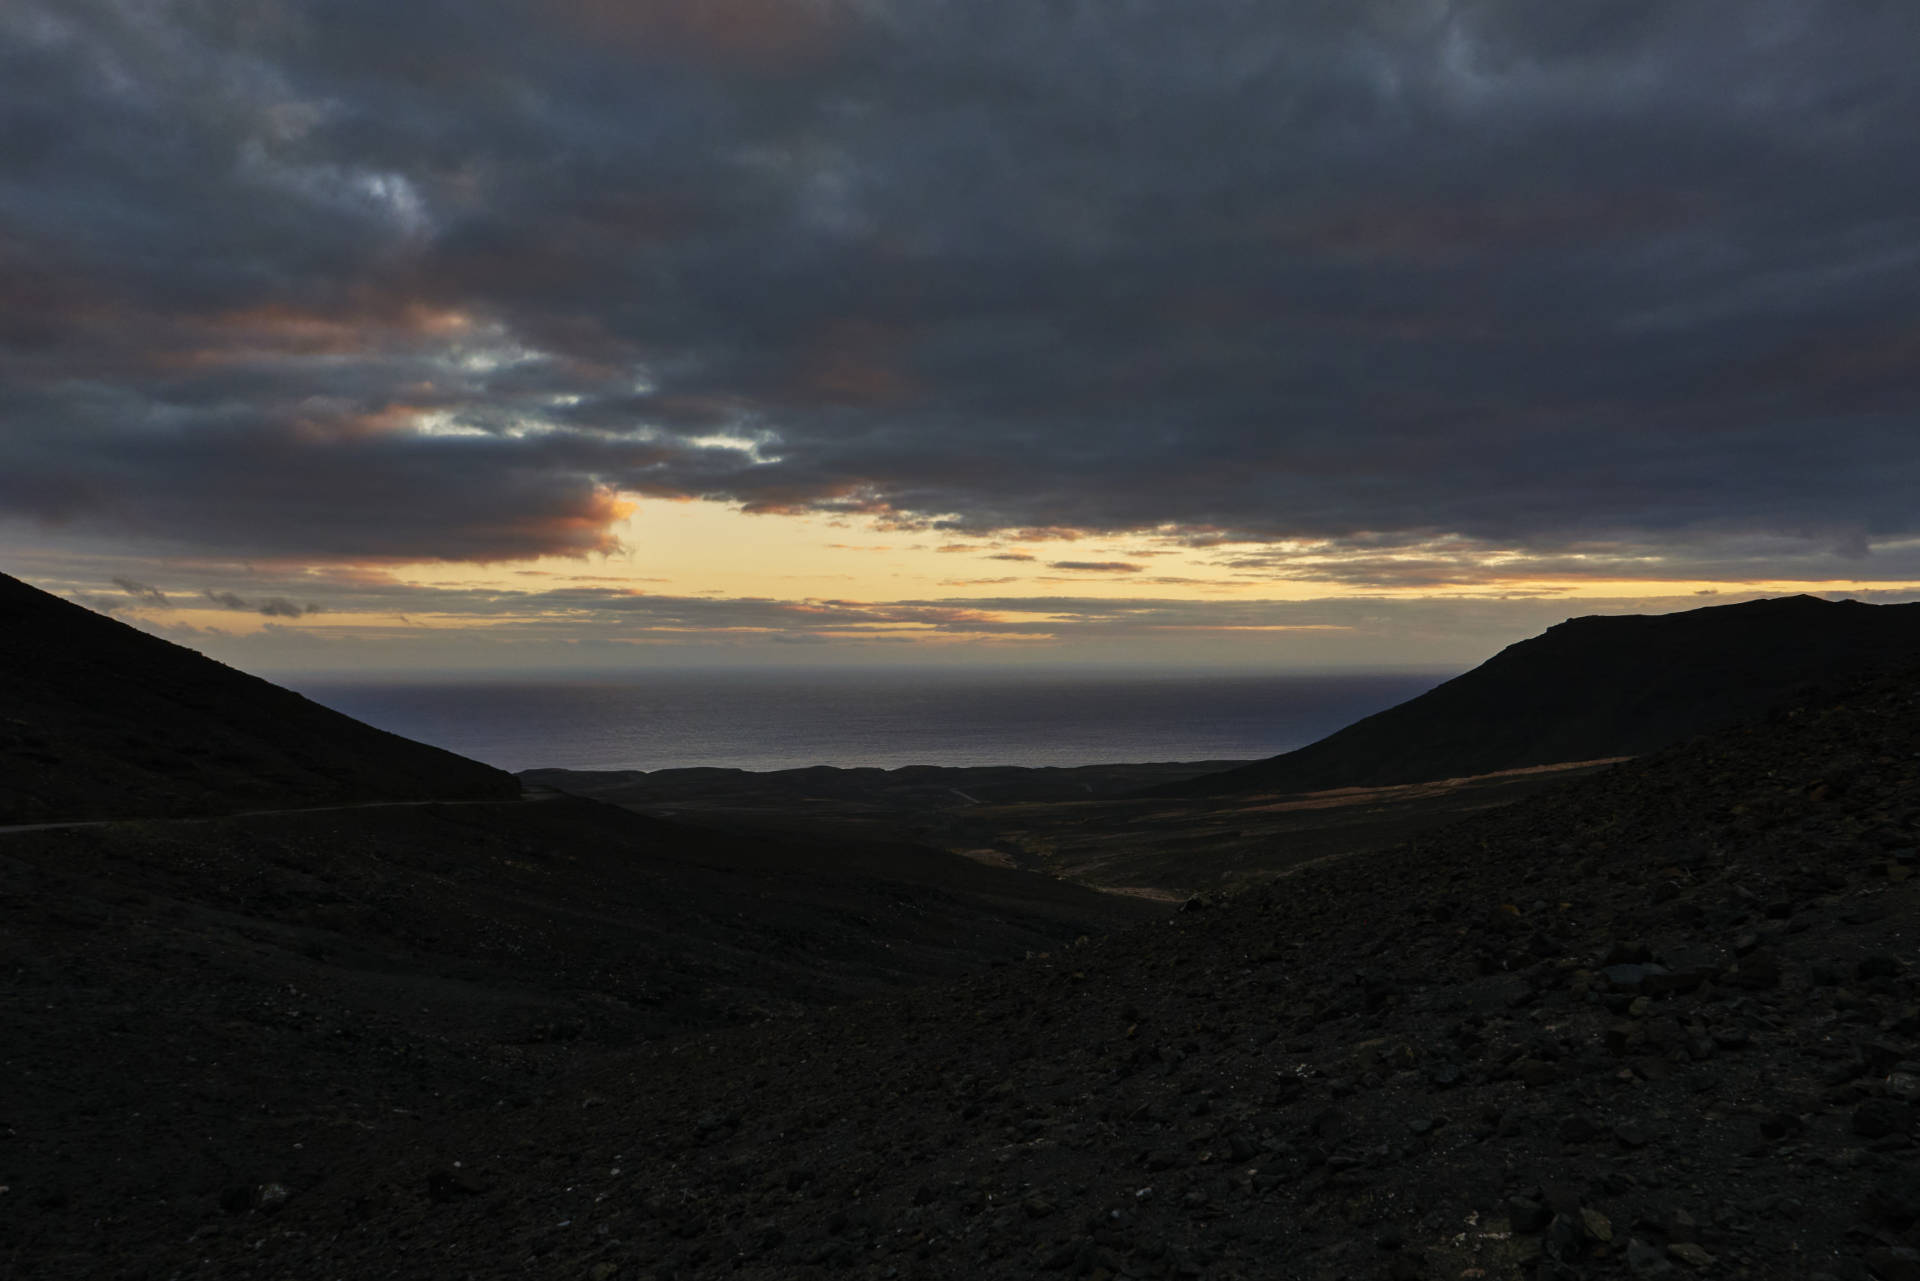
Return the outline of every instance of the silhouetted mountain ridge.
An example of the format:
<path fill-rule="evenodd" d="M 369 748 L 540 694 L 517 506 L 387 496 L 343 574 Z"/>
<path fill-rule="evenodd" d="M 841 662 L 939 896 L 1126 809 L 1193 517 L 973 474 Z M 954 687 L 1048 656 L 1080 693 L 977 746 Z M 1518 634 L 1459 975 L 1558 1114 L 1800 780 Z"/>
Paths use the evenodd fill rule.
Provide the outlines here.
<path fill-rule="evenodd" d="M 0 574 L 0 824 L 112 817 L 178 816 L 379 801 L 514 798 L 520 785 L 504 771 L 363 724 L 287 690 Z"/>
<path fill-rule="evenodd" d="M 1421 695 L 1298 750 L 1229 771 L 1157 789 L 1155 795 L 1191 796 L 1253 791 L 1297 792 L 1403 784 L 1557 763 L 1637 756 L 1759 714 L 1811 686 L 1910 661 L 1920 652 L 1920 604 L 1880 606 L 1800 595 L 1659 615 L 1586 616 L 1569 620 L 1505 649 L 1486 663 Z"/>

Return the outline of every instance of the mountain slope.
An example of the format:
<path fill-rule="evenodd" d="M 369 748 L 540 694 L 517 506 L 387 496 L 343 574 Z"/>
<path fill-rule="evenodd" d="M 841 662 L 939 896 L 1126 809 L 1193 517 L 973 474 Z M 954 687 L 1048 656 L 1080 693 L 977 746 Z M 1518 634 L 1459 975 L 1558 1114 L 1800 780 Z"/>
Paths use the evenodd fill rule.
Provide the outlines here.
<path fill-rule="evenodd" d="M 172 816 L 394 800 L 514 798 L 519 784 L 503 771 L 368 726 L 288 691 L 0 574 L 0 825 L 103 817 Z"/>
<path fill-rule="evenodd" d="M 1225 772 L 1159 788 L 1149 795 L 1199 796 L 1258 790 L 1292 792 L 1411 783 L 1555 763 L 1636 756 L 1758 714 L 1810 685 L 1912 660 L 1920 651 L 1920 604 L 1877 606 L 1802 595 L 1663 615 L 1595 616 L 1573 619 L 1507 649 L 1468 673 L 1301 749 Z"/>

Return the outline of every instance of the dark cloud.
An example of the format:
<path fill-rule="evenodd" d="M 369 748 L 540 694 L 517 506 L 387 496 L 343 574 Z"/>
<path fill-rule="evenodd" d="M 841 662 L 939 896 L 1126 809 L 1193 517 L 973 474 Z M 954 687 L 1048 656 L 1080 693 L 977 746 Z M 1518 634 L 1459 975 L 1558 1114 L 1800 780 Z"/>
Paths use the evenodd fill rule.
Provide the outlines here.
<path fill-rule="evenodd" d="M 165 608 L 170 604 L 169 599 L 165 593 L 156 587 L 125 577 L 116 576 L 111 580 L 114 584 L 140 604 Z"/>
<path fill-rule="evenodd" d="M 1126 562 L 1111 561 L 1049 561 L 1049 568 L 1071 571 L 1118 573 L 1138 573 L 1142 566 Z"/>
<path fill-rule="evenodd" d="M 314 603 L 299 604 L 283 596 L 272 596 L 251 601 L 230 591 L 218 591 L 209 589 L 203 591 L 202 596 L 208 602 L 228 610 L 256 613 L 268 617 L 295 618 L 322 612 L 322 607 Z"/>
<path fill-rule="evenodd" d="M 1058 530 L 1411 547 L 1439 540 L 1597 566 L 1591 547 L 1676 548 L 1703 564 L 1770 538 L 1811 575 L 1848 576 L 1916 529 L 1920 169 L 1911 164 L 1920 26 L 1903 4 L 1662 4 L 1644 0 L 1355 0 L 1349 3 L 691 0 L 381 5 L 368 0 L 161 0 L 132 7 L 18 0 L 0 20 L 0 514 L 198 551 L 295 560 L 491 559 L 610 551 L 622 494 L 726 499 L 758 511 L 822 510 L 968 534 Z M 1453 581 L 1455 567 L 1380 563 L 1372 581 Z"/>

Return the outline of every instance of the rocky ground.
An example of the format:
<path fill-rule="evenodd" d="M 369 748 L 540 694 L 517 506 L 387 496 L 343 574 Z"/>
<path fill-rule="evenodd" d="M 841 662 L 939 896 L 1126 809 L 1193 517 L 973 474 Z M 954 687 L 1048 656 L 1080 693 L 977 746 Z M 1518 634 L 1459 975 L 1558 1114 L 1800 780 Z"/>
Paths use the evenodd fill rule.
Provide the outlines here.
<path fill-rule="evenodd" d="M 358 1150 L 386 1150 L 463 1116 L 537 1106 L 570 1075 L 635 1043 L 808 1010 L 1005 965 L 1085 936 L 1165 915 L 1167 909 L 910 847 L 732 837 L 655 821 L 591 802 L 450 805 L 129 824 L 0 836 L 0 1277 L 140 1275 L 149 1256 L 203 1231 L 243 1225 L 260 1186 L 317 1189 Z"/>
<path fill-rule="evenodd" d="M 176 1239 L 143 1241 L 114 1257 L 120 1275 L 156 1277 L 1037 1277 L 1791 1277 L 1902 1281 L 1919 1276 L 1920 924 L 1920 682 L 1908 679 L 1608 770 L 1394 849 L 1310 865 L 1268 885 L 946 986 L 608 1052 L 523 1103 L 508 1099 L 365 1143 L 324 1171 L 229 1188 L 219 1211 Z"/>

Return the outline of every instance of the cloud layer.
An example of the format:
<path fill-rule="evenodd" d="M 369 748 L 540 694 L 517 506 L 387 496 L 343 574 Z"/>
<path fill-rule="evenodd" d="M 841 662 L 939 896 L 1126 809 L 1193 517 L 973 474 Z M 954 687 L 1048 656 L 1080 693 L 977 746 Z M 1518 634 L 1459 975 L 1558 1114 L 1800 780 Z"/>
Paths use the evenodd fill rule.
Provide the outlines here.
<path fill-rule="evenodd" d="M 136 600 L 78 595 L 82 602 L 249 669 L 282 671 L 627 670 L 631 668 L 900 663 L 1150 665 L 1163 670 L 1210 667 L 1464 670 L 1511 643 L 1571 616 L 1595 613 L 1659 613 L 1752 598 L 1754 593 L 1565 600 L 1527 597 L 1211 601 L 1147 595 L 1110 598 L 1073 595 L 867 601 L 703 597 L 581 587 L 523 591 L 437 589 L 370 583 L 336 588 L 322 627 L 285 625 L 271 618 L 256 630 L 237 635 L 214 620 L 195 622 Z M 1861 600 L 1910 600 L 1912 593 L 1862 593 Z"/>
<path fill-rule="evenodd" d="M 1041 527 L 1274 543 L 1247 571 L 1290 576 L 1300 539 L 1405 577 L 1407 547 L 1478 560 L 1502 550 L 1606 573 L 1677 556 L 1707 567 L 1770 546 L 1812 575 L 1856 576 L 1873 547 L 1919 534 L 1920 168 L 1911 163 L 1920 23 L 1903 4 L 1453 0 L 1246 4 L 1241 0 L 678 0 L 461 3 L 19 0 L 0 13 L 0 512 L 46 527 L 138 535 L 145 545 L 294 561 L 496 560 L 608 550 L 628 496 L 727 499 L 757 511 L 830 510 L 977 535 Z M 1056 562 L 1056 570 L 1132 572 L 1131 563 Z"/>

